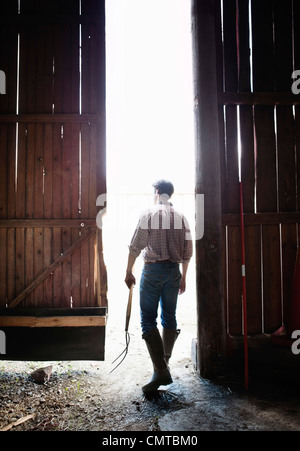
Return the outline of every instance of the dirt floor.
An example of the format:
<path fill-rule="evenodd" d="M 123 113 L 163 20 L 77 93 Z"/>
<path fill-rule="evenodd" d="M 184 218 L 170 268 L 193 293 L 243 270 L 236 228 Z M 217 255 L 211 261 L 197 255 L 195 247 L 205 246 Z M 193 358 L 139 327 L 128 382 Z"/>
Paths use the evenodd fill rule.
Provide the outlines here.
<path fill-rule="evenodd" d="M 10 431 L 149 431 L 153 433 L 157 431 L 229 431 L 300 430 L 300 397 L 299 382 L 300 355 L 295 357 L 292 367 L 288 367 L 283 375 L 275 372 L 286 356 L 276 352 L 269 363 L 263 358 L 250 365 L 249 391 L 245 391 L 243 384 L 243 363 L 241 359 L 235 373 L 227 375 L 215 383 L 200 378 L 194 367 L 191 357 L 191 344 L 196 335 L 195 300 L 190 290 L 180 297 L 178 307 L 178 326 L 181 330 L 170 364 L 174 384 L 161 388 L 156 397 L 147 400 L 143 397 L 141 388 L 151 377 L 152 369 L 150 360 L 140 333 L 137 292 L 134 293 L 130 327 L 130 342 L 128 355 L 122 364 L 113 372 L 113 361 L 125 347 L 124 329 L 128 290 L 125 286 L 122 292 L 117 294 L 111 286 L 111 302 L 106 331 L 106 354 L 104 362 L 86 361 L 24 362 L 0 361 L 0 429 L 10 426 Z M 35 383 L 30 375 L 36 368 L 52 364 L 53 371 L 49 381 L 42 385 Z M 15 421 L 28 419 L 19 425 Z"/>
<path fill-rule="evenodd" d="M 141 387 L 151 375 L 151 364 L 140 334 L 139 325 L 132 322 L 131 327 L 131 338 L 129 352 L 123 363 L 111 374 L 113 360 L 124 349 L 125 337 L 117 321 L 110 321 L 107 330 L 107 353 L 105 362 L 0 362 L 0 429 L 30 415 L 29 419 L 20 425 L 13 425 L 10 431 L 208 431 L 227 431 L 300 430 L 300 416 L 298 379 L 293 387 L 284 381 L 265 378 L 259 382 L 250 379 L 250 388 L 248 392 L 244 391 L 242 380 L 226 378 L 215 383 L 200 378 L 194 369 L 190 350 L 194 332 L 192 324 L 182 324 L 182 332 L 177 342 L 172 361 L 173 384 L 160 390 L 155 398 L 145 399 L 142 395 Z M 29 375 L 33 370 L 49 364 L 53 365 L 53 372 L 48 382 L 39 386 Z"/>
<path fill-rule="evenodd" d="M 22 424 L 11 427 L 14 431 L 49 430 L 54 431 L 58 430 L 119 431 L 129 430 L 138 431 L 151 431 L 160 430 L 159 419 L 167 413 L 176 412 L 181 409 L 192 406 L 193 402 L 187 395 L 187 387 L 190 391 L 194 384 L 199 381 L 191 361 L 191 342 L 195 335 L 195 315 L 192 315 L 192 324 L 185 321 L 181 322 L 182 332 L 177 342 L 173 363 L 173 374 L 174 384 L 161 391 L 156 399 L 148 400 L 143 397 L 141 388 L 152 376 L 152 367 L 146 347 L 141 337 L 137 297 L 135 292 L 130 323 L 130 342 L 128 355 L 118 368 L 112 371 L 116 367 L 112 362 L 125 348 L 125 336 L 124 332 L 126 301 L 118 309 L 114 309 L 109 313 L 106 331 L 106 354 L 104 362 L 88 361 L 23 362 L 5 361 L 0 362 L 0 429 L 28 415 L 35 415 Z M 36 368 L 52 365 L 52 374 L 48 382 L 41 385 L 34 382 L 30 375 Z"/>

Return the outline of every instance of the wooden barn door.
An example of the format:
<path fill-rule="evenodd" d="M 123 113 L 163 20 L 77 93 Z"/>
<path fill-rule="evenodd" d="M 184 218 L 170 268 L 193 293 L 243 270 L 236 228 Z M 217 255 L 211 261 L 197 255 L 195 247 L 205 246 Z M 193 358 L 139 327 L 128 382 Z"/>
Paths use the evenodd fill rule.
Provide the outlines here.
<path fill-rule="evenodd" d="M 248 335 L 272 334 L 288 321 L 292 282 L 299 239 L 299 187 L 300 136 L 299 132 L 300 110 L 300 97 L 292 92 L 293 70 L 300 70 L 300 51 L 299 42 L 300 2 L 288 0 L 192 0 L 194 56 L 195 116 L 196 120 L 196 192 L 204 195 L 204 238 L 196 243 L 197 258 L 198 334 L 200 372 L 205 377 L 212 378 L 222 371 L 227 344 L 243 335 L 242 266 L 240 213 L 240 179 L 243 185 L 243 216 L 245 227 L 245 259 Z"/>
<path fill-rule="evenodd" d="M 3 2 L 1 14 L 0 69 L 6 74 L 6 94 L 0 96 L 0 328 L 6 335 L 6 354 L 0 358 L 35 360 L 80 359 L 104 360 L 104 350 L 106 315 L 106 272 L 103 259 L 101 230 L 96 227 L 96 196 L 106 193 L 105 156 L 105 23 L 104 0 L 53 0 L 49 1 L 27 0 L 11 0 Z"/>
<path fill-rule="evenodd" d="M 221 44 L 221 32 L 219 39 L 223 57 L 221 87 L 219 97 L 221 140 L 223 235 L 224 255 L 224 285 L 227 331 L 230 336 L 243 335 L 241 292 L 241 251 L 239 185 L 239 136 L 241 145 L 240 171 L 244 194 L 245 247 L 248 330 L 249 335 L 273 333 L 288 320 L 292 281 L 299 238 L 298 224 L 300 219 L 299 208 L 299 97 L 292 93 L 292 72 L 300 67 L 299 37 L 300 13 L 299 2 L 278 0 L 223 0 L 223 39 Z"/>

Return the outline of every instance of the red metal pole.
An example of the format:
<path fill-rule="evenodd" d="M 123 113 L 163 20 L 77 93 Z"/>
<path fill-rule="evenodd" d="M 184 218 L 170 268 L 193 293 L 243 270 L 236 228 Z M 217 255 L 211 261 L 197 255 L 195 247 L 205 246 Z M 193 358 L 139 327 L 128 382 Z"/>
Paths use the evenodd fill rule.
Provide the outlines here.
<path fill-rule="evenodd" d="M 244 228 L 244 220 L 243 197 L 243 188 L 241 178 L 241 174 L 240 176 L 239 184 L 240 188 L 240 212 L 241 234 L 241 245 L 242 253 L 241 257 L 242 261 L 241 263 L 242 279 L 242 295 L 243 317 L 244 343 L 244 350 L 245 372 L 245 387 L 248 391 L 248 347 L 247 324 L 247 314 L 246 291 L 246 285 L 245 262 L 245 251 Z M 239 47 L 239 5 L 238 0 L 236 0 L 236 32 L 237 54 L 238 78 L 239 80 L 240 68 L 240 61 L 239 54 L 240 56 Z"/>
<path fill-rule="evenodd" d="M 244 228 L 244 222 L 243 199 L 243 191 L 242 182 L 240 180 L 240 212 L 241 234 L 241 244 L 242 254 L 241 258 L 242 282 L 242 295 L 243 317 L 244 341 L 244 349 L 245 371 L 245 387 L 248 391 L 248 371 L 249 373 L 248 364 L 248 349 L 247 314 L 246 289 L 246 284 L 245 261 L 245 251 Z"/>

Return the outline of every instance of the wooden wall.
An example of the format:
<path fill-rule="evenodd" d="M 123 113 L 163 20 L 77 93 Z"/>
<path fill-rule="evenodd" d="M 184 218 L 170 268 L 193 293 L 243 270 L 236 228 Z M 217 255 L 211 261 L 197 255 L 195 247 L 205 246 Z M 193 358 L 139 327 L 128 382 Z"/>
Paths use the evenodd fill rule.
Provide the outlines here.
<path fill-rule="evenodd" d="M 7 93 L 0 98 L 0 307 L 86 307 L 106 304 L 105 268 L 102 257 L 101 231 L 96 228 L 96 199 L 98 195 L 106 192 L 105 181 L 105 40 L 104 1 L 80 0 L 52 0 L 48 2 L 37 0 L 10 0 L 1 4 L 0 53 L 1 70 L 6 73 Z"/>
<path fill-rule="evenodd" d="M 219 90 L 220 144 L 222 172 L 222 202 L 224 291 L 227 331 L 231 335 L 242 335 L 242 305 L 241 254 L 239 186 L 238 135 L 238 115 L 240 124 L 241 156 L 241 176 L 244 192 L 244 205 L 248 334 L 273 333 L 287 320 L 299 233 L 300 143 L 299 127 L 300 115 L 299 97 L 292 93 L 292 72 L 300 67 L 299 31 L 300 27 L 300 4 L 291 0 L 223 0 L 223 35 L 217 27 L 219 55 Z"/>
<path fill-rule="evenodd" d="M 249 335 L 272 333 L 288 320 L 292 282 L 299 239 L 300 145 L 299 137 L 300 97 L 292 92 L 292 72 L 300 69 L 299 31 L 300 27 L 300 6 L 296 0 L 192 0 L 192 35 L 193 39 L 196 153 L 196 193 L 204 194 L 204 237 L 196 242 L 198 321 L 198 359 L 200 375 L 212 379 L 223 373 L 227 357 L 226 350 L 229 336 L 239 337 L 243 335 L 242 263 L 240 213 L 240 180 L 243 188 L 245 239 L 246 298 Z"/>

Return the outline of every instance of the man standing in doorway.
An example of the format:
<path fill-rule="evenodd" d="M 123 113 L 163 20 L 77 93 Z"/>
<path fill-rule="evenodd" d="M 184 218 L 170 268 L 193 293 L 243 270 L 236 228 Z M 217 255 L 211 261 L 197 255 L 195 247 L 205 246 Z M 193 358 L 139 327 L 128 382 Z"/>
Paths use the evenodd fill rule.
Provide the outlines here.
<path fill-rule="evenodd" d="M 153 184 L 155 200 L 154 206 L 141 215 L 129 247 L 129 254 L 125 282 L 129 289 L 136 281 L 132 271 L 136 259 L 143 250 L 144 267 L 142 273 L 140 285 L 140 307 L 142 336 L 146 343 L 153 365 L 154 371 L 151 381 L 141 388 L 145 394 L 155 391 L 162 385 L 169 385 L 172 381 L 168 365 L 174 345 L 180 331 L 177 330 L 176 311 L 178 294 L 185 292 L 186 282 L 186 275 L 190 259 L 192 255 L 192 241 L 189 226 L 185 217 L 174 209 L 169 201 L 174 191 L 173 183 L 165 180 L 160 180 Z M 157 317 L 159 302 L 161 307 L 162 337 L 157 327 Z M 179 264 L 182 264 L 182 271 L 180 272 Z"/>

